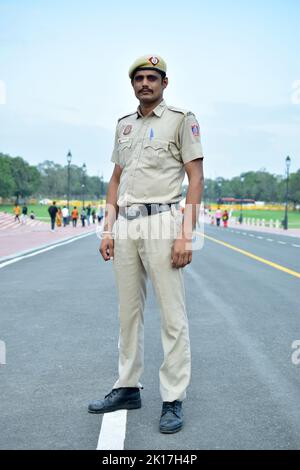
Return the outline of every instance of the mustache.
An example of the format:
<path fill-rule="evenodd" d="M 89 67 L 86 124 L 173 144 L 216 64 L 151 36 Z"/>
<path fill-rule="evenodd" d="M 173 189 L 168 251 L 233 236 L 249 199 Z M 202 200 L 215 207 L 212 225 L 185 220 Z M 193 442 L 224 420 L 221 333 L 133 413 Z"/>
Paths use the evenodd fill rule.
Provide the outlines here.
<path fill-rule="evenodd" d="M 145 91 L 153 93 L 152 92 L 152 90 L 148 88 L 144 88 L 146 87 L 142 88 L 143 89 L 139 90 L 139 93 L 145 92 Z"/>

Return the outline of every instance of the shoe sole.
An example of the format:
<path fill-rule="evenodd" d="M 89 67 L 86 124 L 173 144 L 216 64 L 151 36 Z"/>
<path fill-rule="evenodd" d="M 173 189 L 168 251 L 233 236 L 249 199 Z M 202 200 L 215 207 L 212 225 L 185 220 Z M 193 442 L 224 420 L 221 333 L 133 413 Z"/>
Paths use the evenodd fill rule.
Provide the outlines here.
<path fill-rule="evenodd" d="M 179 431 L 183 428 L 183 425 L 181 425 L 177 428 L 172 430 L 162 429 L 161 428 L 159 429 L 160 433 L 167 434 L 171 434 L 175 433 Z"/>
<path fill-rule="evenodd" d="M 126 410 L 137 409 L 141 408 L 141 401 L 137 401 L 139 402 L 130 403 L 126 405 L 121 405 L 118 407 L 116 406 L 110 409 L 100 410 L 92 410 L 88 409 L 88 412 L 92 414 L 103 414 L 125 409 Z"/>

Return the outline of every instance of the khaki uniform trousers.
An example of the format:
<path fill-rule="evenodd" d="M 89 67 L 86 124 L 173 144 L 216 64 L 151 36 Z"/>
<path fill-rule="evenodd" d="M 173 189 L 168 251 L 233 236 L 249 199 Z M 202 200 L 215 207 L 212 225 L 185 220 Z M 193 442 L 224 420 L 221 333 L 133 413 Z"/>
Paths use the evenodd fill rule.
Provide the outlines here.
<path fill-rule="evenodd" d="M 190 381 L 191 369 L 191 359 L 188 323 L 185 304 L 185 296 L 182 269 L 173 268 L 171 264 L 171 251 L 176 235 L 181 223 L 181 212 L 172 205 L 172 210 L 153 215 L 141 217 L 131 220 L 121 216 L 116 220 L 115 228 L 114 269 L 117 286 L 119 302 L 120 331 L 119 342 L 119 377 L 113 388 L 126 387 L 141 387 L 140 380 L 144 366 L 144 308 L 146 297 L 146 287 L 147 277 L 151 279 L 156 297 L 159 303 L 161 318 L 161 336 L 164 354 L 164 359 L 159 372 L 161 397 L 163 401 L 183 400 L 186 396 L 186 389 Z"/>

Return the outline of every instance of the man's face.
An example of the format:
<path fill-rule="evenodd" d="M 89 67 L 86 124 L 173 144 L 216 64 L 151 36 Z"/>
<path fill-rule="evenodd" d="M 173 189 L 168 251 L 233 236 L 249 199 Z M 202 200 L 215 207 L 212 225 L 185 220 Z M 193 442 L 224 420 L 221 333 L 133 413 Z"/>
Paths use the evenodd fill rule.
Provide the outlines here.
<path fill-rule="evenodd" d="M 138 70 L 135 74 L 132 81 L 132 85 L 134 89 L 135 95 L 141 103 L 149 104 L 157 101 L 162 98 L 164 89 L 168 86 L 168 79 L 161 76 L 160 73 L 154 70 Z"/>

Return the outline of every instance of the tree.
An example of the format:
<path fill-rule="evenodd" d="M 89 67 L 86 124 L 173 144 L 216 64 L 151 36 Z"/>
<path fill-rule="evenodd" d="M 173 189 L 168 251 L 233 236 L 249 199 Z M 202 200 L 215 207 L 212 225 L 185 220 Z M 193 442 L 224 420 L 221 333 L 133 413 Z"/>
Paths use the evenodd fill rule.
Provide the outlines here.
<path fill-rule="evenodd" d="M 41 176 L 40 193 L 44 195 L 55 197 L 59 196 L 59 197 L 67 195 L 67 172 L 66 168 L 52 161 L 47 160 L 39 164 L 37 168 Z"/>
<path fill-rule="evenodd" d="M 0 195 L 3 197 L 17 196 L 17 202 L 20 196 L 25 197 L 32 195 L 36 190 L 40 183 L 40 176 L 35 166 L 31 166 L 20 157 L 13 158 L 8 155 L 0 154 Z"/>
<path fill-rule="evenodd" d="M 27 197 L 31 195 L 36 191 L 39 186 L 40 182 L 40 175 L 36 167 L 30 165 L 20 157 L 11 158 L 11 171 L 15 186 L 14 194 L 18 200 L 20 196 L 23 197 Z"/>
<path fill-rule="evenodd" d="M 14 192 L 16 187 L 15 184 L 11 170 L 10 157 L 6 155 L 0 153 L 0 197 L 10 197 Z"/>
<path fill-rule="evenodd" d="M 299 169 L 296 173 L 292 173 L 290 176 L 289 195 L 289 199 L 293 202 L 295 210 L 296 204 L 300 204 L 300 171 Z"/>

